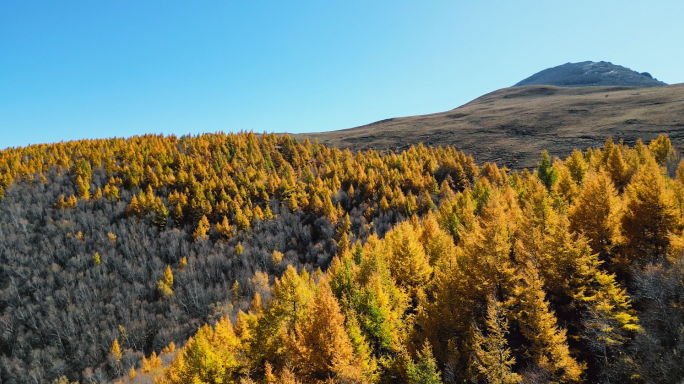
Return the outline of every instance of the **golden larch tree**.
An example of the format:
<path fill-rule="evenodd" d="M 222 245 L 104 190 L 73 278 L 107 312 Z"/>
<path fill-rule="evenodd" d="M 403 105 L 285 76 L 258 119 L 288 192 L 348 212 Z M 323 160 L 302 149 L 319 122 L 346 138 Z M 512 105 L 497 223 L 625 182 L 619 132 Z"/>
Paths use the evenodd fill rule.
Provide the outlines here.
<path fill-rule="evenodd" d="M 620 239 L 620 220 L 621 202 L 610 178 L 603 171 L 589 174 L 579 195 L 569 211 L 570 229 L 585 236 L 588 240 L 591 248 L 605 259 L 611 254 L 611 250 Z"/>
<path fill-rule="evenodd" d="M 337 382 L 359 382 L 363 380 L 361 367 L 355 357 L 353 347 L 345 328 L 345 318 L 341 311 L 338 303 L 327 284 L 323 283 L 318 286 L 319 292 L 313 300 L 309 315 L 300 319 L 296 325 L 295 332 L 291 332 L 288 343 L 288 353 L 293 362 L 298 376 L 304 377 L 306 382 L 323 381 L 333 379 Z"/>
<path fill-rule="evenodd" d="M 487 316 L 485 321 L 486 329 L 486 334 L 476 327 L 473 332 L 473 346 L 475 358 L 475 367 L 481 376 L 485 378 L 488 384 L 512 384 L 519 383 L 523 380 L 519 375 L 513 372 L 512 368 L 515 363 L 515 359 L 512 355 L 511 351 L 508 347 L 506 337 L 508 330 L 507 310 L 494 296 L 490 296 L 487 307 Z"/>
<path fill-rule="evenodd" d="M 662 173 L 660 167 L 653 162 L 644 166 L 626 189 L 625 205 L 622 223 L 626 256 L 629 260 L 651 258 L 665 255 L 669 242 L 669 236 L 677 227 L 679 223 L 675 200 L 671 189 L 667 187 L 665 177 Z"/>
<path fill-rule="evenodd" d="M 520 285 L 516 288 L 517 304 L 520 308 L 517 314 L 517 319 L 522 333 L 531 345 L 526 353 L 534 364 L 546 372 L 552 382 L 567 383 L 580 382 L 584 367 L 575 360 L 571 355 L 567 344 L 566 331 L 558 328 L 556 317 L 549 307 L 549 303 L 545 299 L 545 294 L 543 288 L 543 283 L 536 268 L 529 262 L 524 266 L 521 277 Z"/>

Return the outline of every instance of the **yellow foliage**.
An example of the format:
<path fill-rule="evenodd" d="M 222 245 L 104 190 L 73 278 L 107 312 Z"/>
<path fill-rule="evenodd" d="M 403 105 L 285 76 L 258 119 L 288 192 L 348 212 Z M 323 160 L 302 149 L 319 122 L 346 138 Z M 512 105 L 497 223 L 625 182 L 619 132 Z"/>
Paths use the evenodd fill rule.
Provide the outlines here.
<path fill-rule="evenodd" d="M 577 150 L 574 150 L 571 155 L 571 156 L 566 159 L 565 164 L 573 180 L 577 185 L 581 185 L 586 175 L 588 170 L 588 166 L 581 151 Z"/>
<path fill-rule="evenodd" d="M 670 235 L 677 227 L 679 223 L 679 217 L 673 192 L 667 185 L 661 170 L 656 164 L 651 163 L 644 166 L 634 177 L 632 181 L 625 190 L 625 212 L 622 218 L 622 226 L 625 245 L 627 246 L 629 259 L 642 259 L 666 254 Z"/>
<path fill-rule="evenodd" d="M 170 289 L 173 285 L 173 274 L 171 270 L 170 266 L 167 265 L 167 267 L 163 275 L 163 280 L 164 284 L 168 286 Z"/>
<path fill-rule="evenodd" d="M 578 232 L 586 236 L 592 249 L 603 257 L 607 257 L 614 245 L 620 241 L 620 222 L 621 202 L 610 178 L 603 172 L 589 174 L 576 201 L 569 210 L 570 227 L 572 231 Z"/>
<path fill-rule="evenodd" d="M 163 280 L 161 280 L 157 282 L 157 288 L 161 295 L 166 298 L 173 296 L 173 290 L 166 284 L 165 284 Z"/>
<path fill-rule="evenodd" d="M 264 215 L 263 219 L 266 220 L 271 220 L 274 216 L 271 209 L 269 205 L 267 204 L 265 209 L 264 211 Z"/>
<path fill-rule="evenodd" d="M 296 374 L 304 378 L 308 382 L 316 380 L 322 381 L 333 376 L 341 382 L 358 382 L 363 379 L 362 370 L 354 356 L 354 349 L 344 326 L 345 319 L 336 300 L 326 283 L 319 285 L 319 292 L 313 300 L 310 311 L 311 315 L 299 318 L 296 323 L 294 332 L 289 334 L 288 343 L 288 354 L 296 369 Z"/>
<path fill-rule="evenodd" d="M 85 200 L 89 200 L 90 198 L 90 186 L 88 181 L 81 178 L 81 176 L 78 176 L 76 181 L 77 191 L 78 197 L 79 197 Z"/>
<path fill-rule="evenodd" d="M 577 362 L 571 355 L 567 344 L 566 331 L 557 328 L 557 319 L 549 308 L 549 304 L 545 299 L 545 294 L 543 290 L 543 283 L 536 269 L 530 262 L 523 267 L 521 284 L 516 288 L 516 302 L 520 307 L 520 311 L 517 316 L 523 335 L 531 342 L 531 348 L 527 353 L 534 362 L 548 374 L 552 382 L 580 382 L 582 373 L 585 367 Z"/>
<path fill-rule="evenodd" d="M 230 225 L 226 216 L 223 216 L 222 222 L 221 223 L 217 223 L 216 226 L 218 233 L 223 237 L 227 239 L 231 237 L 232 235 L 232 229 Z"/>
<path fill-rule="evenodd" d="M 208 238 L 207 233 L 209 230 L 211 226 L 205 214 L 201 219 L 196 229 L 193 234 L 193 237 L 197 240 L 201 240 L 206 239 Z"/>
<path fill-rule="evenodd" d="M 235 214 L 235 218 L 234 220 L 240 230 L 245 231 L 249 230 L 250 226 L 250 222 L 248 217 L 244 214 L 242 210 L 238 207 Z"/>
<path fill-rule="evenodd" d="M 670 139 L 664 135 L 659 135 L 659 137 L 651 142 L 648 147 L 650 151 L 653 155 L 655 160 L 659 165 L 663 165 L 668 158 L 672 155 L 674 151 L 672 147 Z"/>
<path fill-rule="evenodd" d="M 621 189 L 626 185 L 630 176 L 628 166 L 623 158 L 622 151 L 622 146 L 614 145 L 610 151 L 606 153 L 607 157 L 606 166 L 606 172 L 616 186 Z"/>
<path fill-rule="evenodd" d="M 386 257 L 390 264 L 390 269 L 399 284 L 407 287 L 415 295 L 419 289 L 425 285 L 430 278 L 432 271 L 425 249 L 421 243 L 416 229 L 409 222 L 404 222 L 386 235 L 385 246 Z"/>
<path fill-rule="evenodd" d="M 109 353 L 115 357 L 118 362 L 122 358 L 122 353 L 121 349 L 119 345 L 118 339 L 115 338 L 113 343 L 110 349 Z"/>
<path fill-rule="evenodd" d="M 60 195 L 58 202 L 54 204 L 55 209 L 61 209 L 65 208 L 67 203 L 66 203 L 64 195 Z"/>
<path fill-rule="evenodd" d="M 274 266 L 279 266 L 282 261 L 284 256 L 283 253 L 280 252 L 276 250 L 274 250 L 271 257 L 271 261 Z"/>
<path fill-rule="evenodd" d="M 58 379 L 53 380 L 52 384 L 80 384 L 77 382 L 70 382 L 66 376 L 63 376 Z"/>
<path fill-rule="evenodd" d="M 241 355 L 241 340 L 236 336 L 233 326 L 228 318 L 223 318 L 217 322 L 213 328 L 207 325 L 201 328 L 194 337 L 190 339 L 184 347 L 180 349 L 168 368 L 159 376 L 155 378 L 155 383 L 176 384 L 195 383 L 228 383 L 235 382 L 245 362 Z M 149 372 L 158 368 L 161 361 L 154 353 L 147 363 L 147 369 L 143 358 L 143 372 Z"/>
<path fill-rule="evenodd" d="M 487 311 L 487 315 L 485 323 L 487 332 L 486 336 L 476 327 L 473 337 L 473 346 L 475 357 L 475 366 L 479 373 L 486 379 L 488 383 L 505 384 L 512 384 L 519 383 L 523 380 L 520 376 L 512 371 L 512 367 L 515 363 L 515 359 L 512 354 L 507 344 L 506 336 L 508 332 L 508 322 L 506 318 L 507 312 L 503 305 L 493 297 L 490 297 L 488 302 Z"/>
<path fill-rule="evenodd" d="M 238 281 L 236 280 L 235 279 L 234 283 L 231 288 L 232 297 L 236 299 L 240 297 L 240 285 Z"/>
<path fill-rule="evenodd" d="M 234 382 L 247 379 L 287 382 L 405 380 L 404 357 L 419 355 L 433 374 L 432 359 L 465 381 L 515 382 L 518 378 L 510 369 L 513 359 L 545 371 L 554 382 L 574 382 L 580 379 L 584 364 L 566 346 L 570 336 L 580 348 L 590 342 L 610 350 L 640 328 L 625 291 L 609 271 L 626 271 L 630 261 L 646 261 L 664 254 L 679 263 L 684 197 L 684 165 L 678 169 L 676 182 L 668 179 L 659 165 L 671 165 L 673 150 L 669 139 L 661 136 L 646 148 L 641 141 L 632 149 L 608 140 L 602 150 L 574 151 L 566 161 L 553 163 L 553 175 L 525 172 L 511 172 L 489 163 L 478 169 L 473 159 L 451 147 L 427 148 L 419 144 L 401 153 L 357 152 L 297 141 L 285 135 L 243 133 L 189 136 L 183 138 L 149 135 L 127 139 L 92 140 L 0 150 L 0 196 L 14 182 L 33 178 L 53 166 L 74 180 L 76 195 L 59 197 L 55 209 L 69 209 L 88 199 L 92 187 L 97 198 L 119 199 L 119 188 L 140 192 L 132 197 L 127 212 L 143 219 L 153 213 L 155 225 L 162 230 L 169 213 L 178 228 L 198 223 L 193 235 L 196 240 L 207 239 L 213 222 L 221 239 L 273 218 L 272 205 L 324 216 L 338 229 L 334 239 L 340 248 L 327 273 L 312 276 L 289 265 L 270 290 L 266 274 L 256 274 L 242 290 L 236 280 L 232 290 L 236 306 L 242 294 L 256 293 L 247 313 L 239 312 L 234 330 L 228 318 L 202 328 L 177 354 L 157 383 Z M 364 245 L 351 245 L 349 239 L 360 238 L 339 199 L 343 187 L 365 215 L 362 233 L 385 232 L 369 224 L 394 208 L 407 217 L 426 214 L 394 225 L 381 240 L 371 234 Z M 164 297 L 173 296 L 173 275 L 169 266 L 157 288 Z M 103 167 L 109 180 L 104 186 L 92 178 L 92 170 Z M 283 272 L 283 254 L 274 250 L 271 259 L 275 271 Z M 145 370 L 156 370 L 158 356 L 144 359 Z M 504 338 L 509 321 L 520 332 L 510 340 Z M 518 356 L 492 355 L 508 349 Z M 421 344 L 432 346 L 416 353 Z M 501 302 L 489 303 L 494 294 Z M 183 257 L 179 271 L 188 264 Z M 116 236 L 107 234 L 115 246 Z"/>
<path fill-rule="evenodd" d="M 176 349 L 175 344 L 174 342 L 171 342 L 168 346 L 163 349 L 161 353 L 163 354 L 167 354 L 175 352 Z"/>
<path fill-rule="evenodd" d="M 151 373 L 160 368 L 162 363 L 161 358 L 157 356 L 156 352 L 152 352 L 152 353 L 148 359 L 143 356 L 141 364 L 141 372 L 145 374 Z"/>

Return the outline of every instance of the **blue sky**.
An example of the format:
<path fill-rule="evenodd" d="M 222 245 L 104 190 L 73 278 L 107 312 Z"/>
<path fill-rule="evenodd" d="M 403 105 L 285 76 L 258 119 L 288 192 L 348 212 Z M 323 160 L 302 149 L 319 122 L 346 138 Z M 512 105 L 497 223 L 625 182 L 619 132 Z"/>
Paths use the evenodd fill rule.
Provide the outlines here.
<path fill-rule="evenodd" d="M 349 128 L 386 118 L 439 112 L 457 107 L 485 93 L 509 86 L 540 70 L 568 62 L 605 60 L 650 74 L 667 83 L 684 83 L 684 53 L 682 49 L 684 1 L 429 1 L 206 1 L 6 0 L 0 2 L 0 148 L 41 142 L 157 133 L 174 134 L 226 131 L 311 132 Z"/>

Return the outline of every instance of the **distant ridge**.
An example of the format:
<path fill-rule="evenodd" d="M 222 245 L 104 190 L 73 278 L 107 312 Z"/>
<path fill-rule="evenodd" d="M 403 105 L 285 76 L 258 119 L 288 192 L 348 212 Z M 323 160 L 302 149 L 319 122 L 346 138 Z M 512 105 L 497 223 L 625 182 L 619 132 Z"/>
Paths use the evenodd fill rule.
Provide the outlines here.
<path fill-rule="evenodd" d="M 586 61 L 577 63 L 568 63 L 541 71 L 517 83 L 513 86 L 544 85 L 550 85 L 564 87 L 607 86 L 621 86 L 648 87 L 665 86 L 667 84 L 654 78 L 647 72 L 639 73 L 630 69 L 604 61 L 598 62 Z"/>

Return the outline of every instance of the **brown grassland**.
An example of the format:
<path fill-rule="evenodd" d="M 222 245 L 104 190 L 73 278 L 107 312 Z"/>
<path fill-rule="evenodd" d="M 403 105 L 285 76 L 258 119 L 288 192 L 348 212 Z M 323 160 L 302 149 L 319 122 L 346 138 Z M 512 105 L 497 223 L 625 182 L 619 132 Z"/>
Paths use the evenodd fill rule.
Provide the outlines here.
<path fill-rule="evenodd" d="M 563 158 L 576 149 L 600 146 L 608 136 L 633 144 L 639 138 L 648 142 L 661 134 L 667 134 L 677 147 L 684 138 L 684 84 L 668 86 L 649 88 L 627 87 L 599 87 L 565 88 L 550 86 L 531 86 L 507 88 L 492 92 L 450 111 L 426 115 L 389 119 L 358 127 L 344 130 L 307 134 L 311 139 L 317 138 L 322 144 L 354 150 L 374 149 L 379 150 L 402 150 L 421 142 L 427 146 L 452 145 L 483 162 L 489 161 L 515 169 L 535 167 L 540 153 L 545 150 Z"/>

